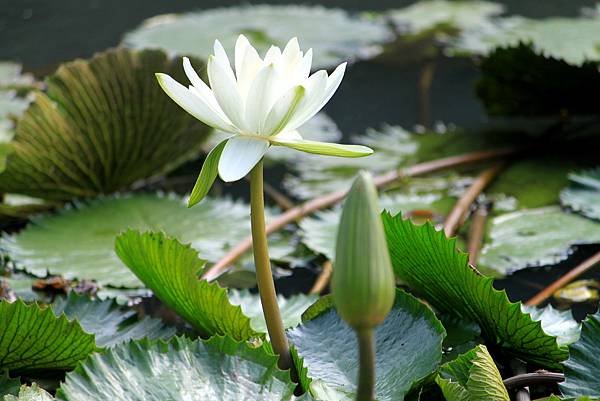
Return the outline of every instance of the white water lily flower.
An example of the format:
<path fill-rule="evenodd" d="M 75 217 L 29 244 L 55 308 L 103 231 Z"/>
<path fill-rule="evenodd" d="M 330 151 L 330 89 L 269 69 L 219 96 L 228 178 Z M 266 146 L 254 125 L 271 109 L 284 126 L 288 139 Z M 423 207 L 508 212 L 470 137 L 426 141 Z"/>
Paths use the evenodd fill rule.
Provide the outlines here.
<path fill-rule="evenodd" d="M 210 87 L 202 81 L 187 58 L 182 59 L 184 70 L 192 85 L 186 88 L 166 74 L 158 73 L 157 78 L 164 91 L 178 104 L 189 113 L 209 126 L 233 134 L 209 152 L 189 202 L 190 206 L 205 197 L 217 174 L 226 182 L 242 179 L 260 161 L 270 146 L 284 146 L 306 152 L 333 156 L 360 157 L 373 153 L 370 148 L 358 145 L 345 145 L 304 140 L 296 130 L 322 109 L 338 88 L 345 72 L 346 63 L 339 65 L 330 76 L 324 69 L 311 74 L 312 48 L 305 53 L 301 52 L 297 38 L 291 39 L 283 50 L 275 46 L 270 47 L 263 60 L 244 35 L 240 35 L 235 46 L 235 73 L 232 68 L 228 57 L 220 42 L 215 40 L 214 54 L 209 57 L 207 68 Z"/>

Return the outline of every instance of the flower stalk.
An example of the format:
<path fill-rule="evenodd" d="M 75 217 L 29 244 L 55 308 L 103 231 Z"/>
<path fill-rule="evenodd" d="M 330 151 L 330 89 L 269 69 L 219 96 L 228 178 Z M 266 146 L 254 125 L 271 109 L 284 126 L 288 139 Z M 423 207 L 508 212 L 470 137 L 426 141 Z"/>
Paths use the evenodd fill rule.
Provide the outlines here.
<path fill-rule="evenodd" d="M 371 328 L 356 331 L 359 348 L 359 373 L 357 393 L 356 401 L 370 401 L 374 400 L 375 377 L 375 353 L 374 330 Z"/>
<path fill-rule="evenodd" d="M 263 311 L 266 322 L 270 340 L 274 350 L 279 356 L 278 366 L 283 370 L 292 368 L 292 361 L 287 338 L 285 332 L 277 299 L 270 262 L 265 224 L 263 178 L 263 163 L 261 159 L 251 171 L 250 178 L 251 228 L 257 282 Z"/>

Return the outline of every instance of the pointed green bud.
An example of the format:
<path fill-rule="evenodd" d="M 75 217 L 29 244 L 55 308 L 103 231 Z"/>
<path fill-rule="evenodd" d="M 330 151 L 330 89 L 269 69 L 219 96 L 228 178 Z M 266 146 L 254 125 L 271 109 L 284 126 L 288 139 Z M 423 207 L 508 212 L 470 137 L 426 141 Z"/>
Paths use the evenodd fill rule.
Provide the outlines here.
<path fill-rule="evenodd" d="M 383 226 L 377 192 L 369 173 L 360 172 L 346 198 L 338 230 L 336 250 L 331 289 L 334 302 L 339 315 L 355 330 L 372 328 L 382 323 L 393 306 L 395 295 L 395 281 Z"/>

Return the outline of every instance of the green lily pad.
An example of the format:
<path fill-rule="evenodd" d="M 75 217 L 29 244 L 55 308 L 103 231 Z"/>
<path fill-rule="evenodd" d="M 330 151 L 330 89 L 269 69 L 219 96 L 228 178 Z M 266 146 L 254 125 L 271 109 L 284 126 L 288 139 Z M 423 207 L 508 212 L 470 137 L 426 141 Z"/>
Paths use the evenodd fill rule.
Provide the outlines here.
<path fill-rule="evenodd" d="M 518 211 L 502 215 L 493 219 L 489 227 L 489 241 L 482 249 L 478 267 L 503 275 L 510 274 L 523 268 L 557 264 L 569 257 L 573 245 L 600 243 L 600 223 L 589 220 L 576 214 L 565 213 L 559 207 L 550 207 Z"/>
<path fill-rule="evenodd" d="M 70 320 L 77 320 L 84 330 L 95 335 L 96 344 L 101 347 L 109 347 L 123 342 L 145 338 L 154 339 L 167 339 L 175 335 L 175 328 L 166 326 L 160 319 L 152 318 L 147 316 L 141 319 L 137 319 L 135 310 L 122 308 L 114 300 L 92 300 L 88 297 L 71 291 L 67 297 L 57 299 L 51 306 L 57 318 L 63 314 Z"/>
<path fill-rule="evenodd" d="M 504 13 L 504 6 L 498 3 L 486 1 L 467 1 L 427 0 L 415 3 L 402 9 L 391 10 L 387 13 L 403 35 L 423 35 L 429 33 L 437 33 L 442 40 L 446 35 L 452 35 L 467 29 L 483 29 L 491 23 L 491 18 Z"/>
<path fill-rule="evenodd" d="M 591 219 L 600 220 L 600 168 L 584 171 L 578 173 L 569 175 L 570 180 L 576 184 L 564 189 L 560 194 L 561 204 L 582 215 Z"/>
<path fill-rule="evenodd" d="M 294 400 L 295 384 L 290 380 L 289 372 L 278 370 L 276 357 L 268 351 L 266 346 L 255 348 L 227 337 L 216 337 L 203 341 L 176 337 L 168 342 L 153 342 L 145 340 L 120 345 L 101 354 L 94 354 L 74 371 L 67 374 L 65 381 L 57 393 L 57 399 L 63 401 L 118 401 L 197 401 L 210 399 L 230 401 L 257 399 L 264 400 Z"/>
<path fill-rule="evenodd" d="M 23 385 L 20 388 L 17 396 L 13 395 L 8 395 L 4 396 L 3 401 L 55 401 L 54 397 L 53 397 L 47 392 L 43 389 L 39 387 L 35 382 L 30 386 Z"/>
<path fill-rule="evenodd" d="M 531 43 L 534 52 L 541 55 L 565 61 L 570 64 L 581 65 L 586 61 L 600 61 L 600 26 L 597 19 L 591 18 L 550 18 L 542 20 L 531 19 L 516 16 L 499 19 L 495 25 L 482 30 L 477 27 L 463 32 L 456 44 L 453 51 L 463 53 L 486 55 L 496 48 L 503 47 L 514 47 L 522 43 Z"/>
<path fill-rule="evenodd" d="M 18 394 L 20 386 L 21 386 L 19 378 L 13 378 L 9 377 L 8 372 L 4 371 L 0 376 L 0 397 L 6 395 L 14 395 Z"/>
<path fill-rule="evenodd" d="M 521 311 L 520 304 L 510 302 L 505 292 L 494 289 L 492 278 L 481 276 L 468 265 L 468 254 L 457 252 L 455 239 L 447 239 L 442 231 L 438 231 L 429 223 L 417 226 L 398 215 L 394 217 L 384 212 L 383 219 L 394 270 L 399 279 L 425 298 L 438 311 L 477 323 L 481 328 L 482 336 L 487 343 L 499 346 L 506 352 L 541 365 L 554 368 L 567 357 L 566 347 L 558 345 L 556 337 L 545 333 L 540 322 L 534 321 L 530 315 Z"/>
<path fill-rule="evenodd" d="M 550 304 L 542 308 L 533 307 L 525 305 L 521 305 L 521 310 L 525 313 L 529 313 L 534 321 L 540 321 L 545 332 L 556 337 L 558 345 L 567 345 L 575 342 L 579 339 L 581 327 L 579 323 L 575 321 L 570 310 L 564 311 L 560 311 L 554 308 Z"/>
<path fill-rule="evenodd" d="M 436 380 L 442 391 L 447 401 L 477 401 L 481 400 L 510 401 L 510 397 L 503 383 L 502 378 L 494 362 L 487 349 L 484 345 L 478 345 L 477 347 L 442 366 Z"/>
<path fill-rule="evenodd" d="M 297 36 L 303 49 L 312 48 L 314 52 L 313 61 L 313 68 L 327 68 L 335 66 L 343 61 L 374 56 L 383 51 L 380 45 L 393 39 L 392 32 L 381 19 L 369 19 L 358 16 L 352 16 L 340 9 L 328 9 L 320 6 L 272 5 L 247 6 L 220 8 L 193 13 L 160 15 L 147 20 L 137 29 L 125 35 L 123 42 L 125 46 L 139 48 L 161 48 L 173 54 L 195 56 L 205 60 L 213 53 L 213 46 L 215 39 L 220 40 L 228 54 L 232 54 L 235 42 L 239 34 L 245 34 L 262 56 L 271 45 L 284 46 L 290 38 Z"/>
<path fill-rule="evenodd" d="M 0 370 L 8 370 L 22 372 L 32 372 L 46 369 L 50 370 L 54 369 L 60 370 L 73 368 L 77 362 L 96 350 L 94 335 L 86 333 L 76 321 L 71 322 L 64 316 L 56 317 L 49 307 L 43 308 L 36 304 L 27 305 L 18 299 L 15 303 L 0 301 L 0 327 L 2 327 L 2 336 L 0 336 Z"/>
<path fill-rule="evenodd" d="M 252 327 L 256 332 L 267 333 L 267 327 L 263 312 L 259 295 L 250 293 L 248 290 L 230 290 L 228 295 L 230 302 L 234 305 L 239 305 L 246 316 L 250 318 L 250 323 Z M 310 305 L 311 305 L 318 299 L 318 295 L 295 294 L 288 298 L 278 295 L 278 303 L 281 313 L 282 320 L 285 328 L 292 328 L 298 326 L 302 320 L 302 315 Z"/>
<path fill-rule="evenodd" d="M 419 384 L 438 367 L 441 359 L 441 345 L 446 332 L 431 310 L 417 299 L 402 291 L 398 291 L 394 307 L 382 325 L 378 326 L 375 333 L 377 378 L 375 391 L 378 401 L 393 400 L 401 401 L 411 388 Z M 297 350 L 297 357 L 302 359 L 310 387 L 310 394 L 317 399 L 355 400 L 355 396 L 358 364 L 358 354 L 354 331 L 342 321 L 333 308 L 323 310 L 295 329 L 288 331 L 288 337 Z"/>
<path fill-rule="evenodd" d="M 183 73 L 180 63 L 169 60 L 161 51 L 135 51 L 124 49 L 116 49 L 101 53 L 88 60 L 77 60 L 62 65 L 55 74 L 47 78 L 47 91 L 36 93 L 35 99 L 21 118 L 18 124 L 5 171 L 0 176 L 0 188 L 4 192 L 12 192 L 48 199 L 62 200 L 110 193 L 130 187 L 135 182 L 170 171 L 197 154 L 209 129 L 183 111 L 161 90 L 154 77 L 155 72 L 164 71 L 182 79 Z"/>
<path fill-rule="evenodd" d="M 97 199 L 65 209 L 54 215 L 44 215 L 33 219 L 31 224 L 19 233 L 2 239 L 2 247 L 20 267 L 35 275 L 42 276 L 49 274 L 62 275 L 67 278 L 95 280 L 100 284 L 118 287 L 140 287 L 141 283 L 120 261 L 114 252 L 114 238 L 125 229 L 151 230 L 162 230 L 184 242 L 191 242 L 192 246 L 200 252 L 205 260 L 215 261 L 222 257 L 226 250 L 246 237 L 250 231 L 249 209 L 247 205 L 226 199 L 208 199 L 188 210 L 183 200 L 175 196 L 160 196 L 148 194 L 137 194 Z"/>
<path fill-rule="evenodd" d="M 600 312 L 593 315 L 589 315 L 582 325 L 580 339 L 569 346 L 569 359 L 563 363 L 565 377 L 565 381 L 559 385 L 563 394 L 567 396 L 581 396 L 600 397 L 600 376 L 598 376 L 598 355 L 600 355 Z"/>
<path fill-rule="evenodd" d="M 161 233 L 142 233 L 129 230 L 119 236 L 116 241 L 116 252 L 122 260 L 141 281 L 152 290 L 160 300 L 206 336 L 221 335 L 228 335 L 238 340 L 244 340 L 259 335 L 251 326 L 250 320 L 238 305 L 233 305 L 228 298 L 227 290 L 223 288 L 217 283 L 198 279 L 204 267 L 204 262 L 198 258 L 197 252 L 188 245 L 183 245 L 176 240 Z"/>

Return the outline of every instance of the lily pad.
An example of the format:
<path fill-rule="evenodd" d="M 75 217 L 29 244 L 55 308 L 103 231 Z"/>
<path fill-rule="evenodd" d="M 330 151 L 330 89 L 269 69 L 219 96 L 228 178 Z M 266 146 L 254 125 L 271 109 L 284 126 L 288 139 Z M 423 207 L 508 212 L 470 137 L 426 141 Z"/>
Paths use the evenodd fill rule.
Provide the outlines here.
<path fill-rule="evenodd" d="M 567 357 L 566 347 L 557 345 L 557 338 L 544 332 L 541 323 L 533 320 L 530 315 L 521 311 L 520 304 L 510 302 L 505 292 L 494 289 L 492 278 L 480 276 L 468 263 L 468 254 L 457 252 L 455 239 L 447 239 L 442 231 L 438 231 L 429 223 L 417 226 L 398 215 L 394 217 L 384 212 L 383 219 L 394 270 L 398 278 L 418 293 L 440 312 L 477 323 L 481 328 L 481 333 L 486 343 L 498 346 L 508 353 L 543 366 L 554 368 L 559 367 L 559 363 Z"/>
<path fill-rule="evenodd" d="M 161 233 L 142 233 L 130 230 L 117 237 L 115 248 L 118 255 L 131 270 L 146 286 L 150 288 L 161 301 L 176 312 L 205 336 L 228 335 L 239 340 L 246 340 L 259 334 L 251 327 L 250 319 L 244 314 L 239 306 L 233 305 L 228 298 L 227 290 L 214 283 L 198 279 L 204 267 L 204 262 L 198 258 L 197 252 L 188 245 L 183 245 L 176 240 Z"/>
<path fill-rule="evenodd" d="M 102 198 L 77 204 L 54 215 L 44 215 L 33 219 L 31 224 L 19 233 L 2 239 L 2 247 L 20 267 L 35 275 L 42 276 L 48 274 L 61 275 L 69 279 L 80 279 L 96 280 L 99 284 L 120 287 L 140 287 L 141 283 L 119 260 L 114 252 L 114 238 L 125 229 L 152 230 L 162 230 L 184 242 L 191 242 L 192 246 L 200 252 L 205 260 L 216 261 L 232 246 L 247 236 L 250 231 L 249 207 L 242 203 L 224 199 L 208 199 L 191 209 L 187 208 L 183 199 L 177 197 L 146 194 L 136 194 L 117 197 Z"/>
<path fill-rule="evenodd" d="M 22 71 L 22 65 L 18 63 L 9 61 L 0 61 L 0 89 L 12 89 L 24 87 L 28 87 L 32 84 L 34 80 L 32 75 L 28 74 L 24 74 Z"/>
<path fill-rule="evenodd" d="M 235 42 L 239 34 L 245 34 L 261 54 L 265 53 L 271 45 L 282 46 L 292 37 L 298 37 L 303 48 L 312 48 L 314 52 L 313 63 L 314 68 L 327 68 L 332 67 L 344 61 L 375 56 L 383 50 L 380 45 L 393 39 L 393 34 L 382 19 L 369 19 L 358 16 L 352 16 L 342 9 L 330 9 L 318 6 L 274 5 L 244 6 L 212 9 L 194 13 L 161 15 L 146 20 L 139 28 L 125 35 L 123 42 L 125 46 L 139 48 L 158 48 L 167 50 L 173 54 L 195 56 L 205 60 L 213 53 L 213 46 L 215 39 L 220 40 L 227 52 L 233 51 Z"/>
<path fill-rule="evenodd" d="M 227 337 L 213 337 L 206 341 L 194 341 L 184 338 L 174 338 L 168 342 L 153 342 L 146 340 L 120 345 L 101 354 L 94 354 L 74 371 L 67 374 L 65 381 L 57 393 L 57 399 L 63 401 L 161 401 L 197 401 L 210 399 L 228 401 L 259 399 L 267 401 L 294 400 L 295 385 L 291 380 L 288 372 L 277 369 L 277 357 L 270 353 L 265 346 L 253 348 L 243 342 L 237 342 Z"/>
<path fill-rule="evenodd" d="M 401 401 L 410 389 L 422 382 L 427 376 L 436 370 L 440 363 L 442 342 L 445 335 L 444 329 L 431 310 L 417 299 L 402 291 L 398 291 L 394 307 L 382 325 L 378 326 L 375 333 L 377 378 L 375 391 L 377 399 L 383 401 L 390 400 Z M 298 357 L 302 359 L 310 387 L 310 393 L 315 399 L 332 400 L 354 400 L 358 370 L 358 354 L 354 331 L 342 321 L 333 308 L 329 308 L 287 333 L 295 347 Z"/>
<path fill-rule="evenodd" d="M 565 311 L 561 311 L 554 308 L 550 304 L 542 308 L 533 307 L 525 305 L 521 305 L 521 308 L 524 313 L 529 313 L 534 321 L 540 321 L 545 332 L 556 337 L 558 345 L 565 345 L 574 343 L 579 339 L 581 327 L 579 323 L 575 321 L 570 310 Z"/>
<path fill-rule="evenodd" d="M 259 295 L 250 293 L 248 290 L 230 290 L 228 295 L 230 302 L 234 305 L 240 305 L 244 314 L 250 318 L 250 323 L 252 327 L 256 332 L 267 333 L 267 327 L 263 312 Z M 298 326 L 302 320 L 302 315 L 310 305 L 311 305 L 318 299 L 318 295 L 295 294 L 288 298 L 278 295 L 278 303 L 281 313 L 282 320 L 285 328 L 292 328 Z"/>
<path fill-rule="evenodd" d="M 53 397 L 47 392 L 43 389 L 39 387 L 35 382 L 30 386 L 24 385 L 20 387 L 18 395 L 8 395 L 4 396 L 3 401 L 55 401 L 54 397 Z"/>
<path fill-rule="evenodd" d="M 561 204 L 582 215 L 591 219 L 600 220 L 600 168 L 585 171 L 575 174 L 570 174 L 569 177 L 575 184 L 563 190 L 560 195 Z"/>
<path fill-rule="evenodd" d="M 581 338 L 576 343 L 569 345 L 569 359 L 564 364 L 565 381 L 560 386 L 562 393 L 567 396 L 581 396 L 600 397 L 600 376 L 598 376 L 598 355 L 600 355 L 600 312 L 590 316 L 583 322 L 581 330 Z"/>
<path fill-rule="evenodd" d="M 182 78 L 183 72 L 179 62 L 168 60 L 166 55 L 159 51 L 135 51 L 124 49 L 116 49 L 101 53 L 88 60 L 78 60 L 61 65 L 55 74 L 47 78 L 47 91 L 36 93 L 35 99 L 21 118 L 17 127 L 6 169 L 0 176 L 0 187 L 3 192 L 12 192 L 48 199 L 63 200 L 109 193 L 127 188 L 137 181 L 168 172 L 197 154 L 209 129 L 183 111 L 162 92 L 153 75 L 157 71 L 163 71 Z"/>
<path fill-rule="evenodd" d="M 49 307 L 43 308 L 36 304 L 27 305 L 18 299 L 15 303 L 0 301 L 0 327 L 2 327 L 2 335 L 0 339 L 0 370 L 8 370 L 22 372 L 33 372 L 45 369 L 52 370 L 60 370 L 73 368 L 77 362 L 96 350 L 94 335 L 86 333 L 76 321 L 71 322 L 64 316 L 56 317 Z"/>
<path fill-rule="evenodd" d="M 96 344 L 101 347 L 109 347 L 120 343 L 144 338 L 155 339 L 167 339 L 175 335 L 175 328 L 166 326 L 160 319 L 152 318 L 147 316 L 139 320 L 134 310 L 122 308 L 114 300 L 92 300 L 88 297 L 71 291 L 67 297 L 57 299 L 51 306 L 57 318 L 63 314 L 70 320 L 77 320 L 84 330 L 95 335 Z"/>
<path fill-rule="evenodd" d="M 506 275 L 525 268 L 556 264 L 568 258 L 574 245 L 600 243 L 600 223 L 589 220 L 576 214 L 562 212 L 561 208 L 552 206 L 543 208 L 518 211 L 502 215 L 493 219 L 489 227 L 489 242 L 483 246 L 479 262 L 479 266 L 500 275 Z"/>
<path fill-rule="evenodd" d="M 502 378 L 494 362 L 487 349 L 484 345 L 478 345 L 477 347 L 442 366 L 436 380 L 442 391 L 447 401 L 477 401 L 482 400 L 505 401 L 510 401 L 510 397 L 503 383 Z"/>
<path fill-rule="evenodd" d="M 597 19 L 591 18 L 549 18 L 541 20 L 524 18 L 519 16 L 498 19 L 495 24 L 484 29 L 477 27 L 463 32 L 453 49 L 454 52 L 487 55 L 495 48 L 504 47 L 515 47 L 520 43 L 531 44 L 535 53 L 548 57 L 563 60 L 572 65 L 581 65 L 586 61 L 600 61 L 600 26 Z"/>

